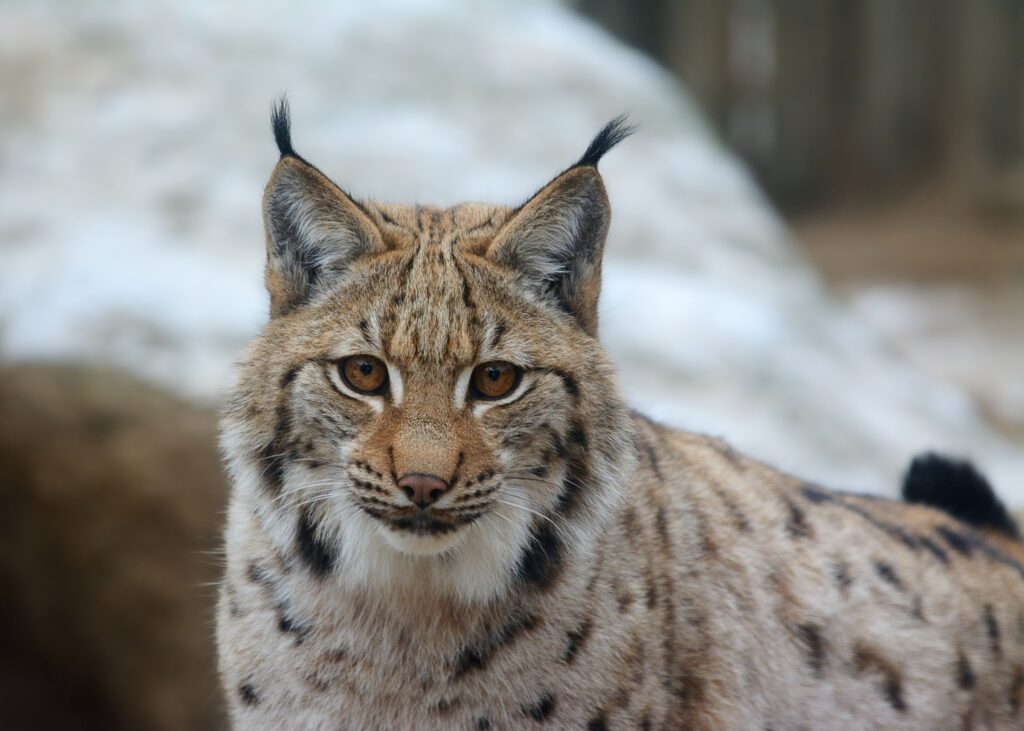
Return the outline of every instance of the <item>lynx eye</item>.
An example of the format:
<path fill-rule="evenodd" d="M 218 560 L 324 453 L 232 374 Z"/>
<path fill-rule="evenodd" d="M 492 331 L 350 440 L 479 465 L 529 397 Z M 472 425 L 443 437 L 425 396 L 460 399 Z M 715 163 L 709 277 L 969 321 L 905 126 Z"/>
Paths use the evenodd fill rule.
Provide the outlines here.
<path fill-rule="evenodd" d="M 522 373 L 521 369 L 510 363 L 502 361 L 492 361 L 477 366 L 474 370 L 471 377 L 471 385 L 472 395 L 478 399 L 493 400 L 502 398 L 512 392 L 518 384 Z"/>
<path fill-rule="evenodd" d="M 339 370 L 343 379 L 348 386 L 357 392 L 370 395 L 378 395 L 382 393 L 387 384 L 388 374 L 385 364 L 379 359 L 370 355 L 355 355 L 344 358 L 339 365 Z"/>

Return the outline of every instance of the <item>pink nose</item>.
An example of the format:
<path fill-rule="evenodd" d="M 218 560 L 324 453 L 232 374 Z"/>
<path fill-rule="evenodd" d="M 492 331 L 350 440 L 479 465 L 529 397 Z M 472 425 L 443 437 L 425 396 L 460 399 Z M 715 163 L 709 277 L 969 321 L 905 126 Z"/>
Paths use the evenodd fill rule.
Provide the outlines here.
<path fill-rule="evenodd" d="M 412 473 L 404 476 L 398 481 L 398 485 L 409 499 L 422 509 L 437 501 L 449 488 L 448 483 L 436 476 L 422 473 Z"/>

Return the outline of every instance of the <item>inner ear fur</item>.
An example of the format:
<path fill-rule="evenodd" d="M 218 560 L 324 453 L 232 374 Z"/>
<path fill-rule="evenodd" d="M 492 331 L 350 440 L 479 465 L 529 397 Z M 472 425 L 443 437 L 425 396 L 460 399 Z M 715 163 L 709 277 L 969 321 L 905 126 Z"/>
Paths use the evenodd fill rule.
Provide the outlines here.
<path fill-rule="evenodd" d="M 513 269 L 521 275 L 524 285 L 573 315 L 587 333 L 597 335 L 597 306 L 600 292 L 601 262 L 610 219 L 610 204 L 600 173 L 594 165 L 578 165 L 567 170 L 552 180 L 522 206 L 503 227 L 487 249 L 487 256 L 495 262 Z"/>
<path fill-rule="evenodd" d="M 379 229 L 358 203 L 309 163 L 295 155 L 285 155 L 280 159 L 271 176 L 264 195 L 263 210 L 267 244 L 266 285 L 271 297 L 271 317 L 286 315 L 308 302 L 332 283 L 358 258 L 386 250 Z"/>

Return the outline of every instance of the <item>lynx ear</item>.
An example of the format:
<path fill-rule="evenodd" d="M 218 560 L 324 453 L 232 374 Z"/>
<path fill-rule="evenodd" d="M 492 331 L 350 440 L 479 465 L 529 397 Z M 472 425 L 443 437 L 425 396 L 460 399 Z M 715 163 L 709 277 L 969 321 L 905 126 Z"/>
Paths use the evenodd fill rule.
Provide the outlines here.
<path fill-rule="evenodd" d="M 604 127 L 578 162 L 551 181 L 515 212 L 488 247 L 487 256 L 494 261 L 519 271 L 525 285 L 575 316 L 583 329 L 594 336 L 597 330 L 597 305 L 600 291 L 601 261 L 610 218 L 610 204 L 597 164 L 604 153 L 633 131 L 621 116 Z"/>
<path fill-rule="evenodd" d="M 282 156 L 271 176 L 265 192 L 263 206 L 267 245 L 266 284 L 271 296 L 271 316 L 276 317 L 289 313 L 325 289 L 359 257 L 382 252 L 385 248 L 379 231 L 371 219 L 357 203 L 316 168 L 294 153 L 291 146 L 287 104 L 283 101 L 274 111 L 272 119 L 275 137 Z"/>

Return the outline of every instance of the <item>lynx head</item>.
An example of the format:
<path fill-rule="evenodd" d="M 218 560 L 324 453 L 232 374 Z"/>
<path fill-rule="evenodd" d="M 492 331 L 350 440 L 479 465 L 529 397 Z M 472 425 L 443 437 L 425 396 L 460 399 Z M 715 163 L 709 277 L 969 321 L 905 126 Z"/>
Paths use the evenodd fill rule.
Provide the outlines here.
<path fill-rule="evenodd" d="M 597 164 L 602 155 L 631 131 L 619 118 L 600 132 L 580 159 L 517 208 L 467 203 L 447 209 L 357 201 L 293 151 L 286 105 L 274 109 L 273 126 L 281 156 L 263 197 L 271 319 L 247 353 L 224 420 L 224 445 L 235 481 L 236 502 L 246 504 L 279 553 L 322 580 L 389 592 L 437 591 L 469 602 L 492 598 L 517 585 L 544 589 L 599 530 L 634 458 L 631 420 L 616 392 L 611 368 L 596 338 L 602 254 L 611 212 Z"/>

